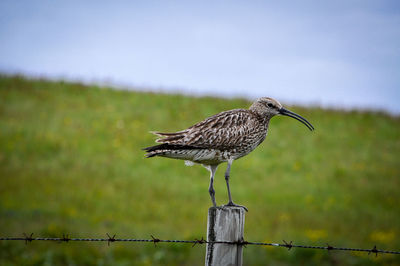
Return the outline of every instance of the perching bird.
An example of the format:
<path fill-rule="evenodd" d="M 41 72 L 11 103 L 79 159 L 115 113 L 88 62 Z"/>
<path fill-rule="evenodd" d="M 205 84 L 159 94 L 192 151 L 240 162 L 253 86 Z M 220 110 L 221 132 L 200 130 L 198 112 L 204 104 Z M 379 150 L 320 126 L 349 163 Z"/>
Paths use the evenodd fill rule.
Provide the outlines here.
<path fill-rule="evenodd" d="M 227 206 L 233 206 L 242 207 L 248 210 L 243 206 L 234 204 L 232 200 L 229 184 L 230 170 L 233 161 L 242 157 L 248 154 L 264 141 L 267 134 L 270 119 L 276 115 L 283 115 L 291 117 L 299 121 L 307 126 L 311 131 L 315 129 L 305 118 L 282 107 L 280 103 L 272 98 L 262 97 L 257 100 L 251 105 L 249 109 L 236 109 L 219 113 L 208 118 L 184 130 L 173 133 L 150 132 L 160 137 L 156 142 L 161 144 L 145 148 L 147 158 L 158 156 L 171 158 L 185 160 L 188 165 L 195 163 L 201 164 L 210 171 L 210 178 L 209 193 L 213 204 L 216 208 L 215 193 L 213 186 L 214 176 L 218 166 L 220 163 L 227 162 L 227 168 L 225 173 L 225 177 L 229 199 Z"/>

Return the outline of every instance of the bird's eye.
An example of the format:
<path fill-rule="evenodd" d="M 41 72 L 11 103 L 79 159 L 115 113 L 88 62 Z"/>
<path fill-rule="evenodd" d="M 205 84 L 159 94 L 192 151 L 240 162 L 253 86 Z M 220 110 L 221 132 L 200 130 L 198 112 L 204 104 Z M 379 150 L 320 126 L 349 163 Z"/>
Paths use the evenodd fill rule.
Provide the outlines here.
<path fill-rule="evenodd" d="M 268 103 L 267 106 L 271 108 L 273 107 L 273 104 L 272 103 Z"/>

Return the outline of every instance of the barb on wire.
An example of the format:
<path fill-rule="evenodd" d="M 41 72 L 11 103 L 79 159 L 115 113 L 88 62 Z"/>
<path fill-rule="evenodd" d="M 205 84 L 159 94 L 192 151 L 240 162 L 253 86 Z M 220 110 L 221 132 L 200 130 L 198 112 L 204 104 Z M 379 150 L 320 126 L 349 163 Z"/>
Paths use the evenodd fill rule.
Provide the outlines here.
<path fill-rule="evenodd" d="M 60 240 L 60 241 L 67 242 L 71 240 L 68 236 L 68 234 L 63 234 L 63 236 Z"/>
<path fill-rule="evenodd" d="M 250 242 L 243 240 L 245 239 L 241 239 L 235 243 L 238 245 L 240 245 L 245 247 L 246 248 L 249 243 Z"/>
<path fill-rule="evenodd" d="M 284 240 L 283 239 L 284 245 L 281 246 L 287 247 L 289 251 L 290 251 L 293 246 L 292 243 L 292 241 L 291 241 L 288 243 Z"/>
<path fill-rule="evenodd" d="M 373 249 L 370 250 L 370 252 L 368 252 L 368 256 L 371 252 L 373 253 L 375 253 L 376 258 L 378 254 L 378 251 L 376 247 L 376 244 L 373 248 Z"/>
<path fill-rule="evenodd" d="M 329 245 L 328 242 L 326 245 L 328 246 L 326 247 L 329 252 L 331 250 L 334 249 L 334 247 Z"/>
<path fill-rule="evenodd" d="M 152 235 L 150 235 L 154 244 L 155 248 L 156 247 L 156 243 L 160 242 L 160 239 L 156 238 Z"/>
<path fill-rule="evenodd" d="M 108 246 L 112 242 L 153 242 L 155 247 L 157 243 L 191 243 L 193 247 L 198 244 L 218 244 L 241 245 L 245 246 L 250 245 L 282 247 L 286 248 L 289 250 L 293 248 L 320 249 L 329 251 L 333 250 L 342 251 L 348 251 L 365 252 L 369 254 L 374 253 L 376 257 L 380 253 L 400 255 L 400 251 L 378 250 L 376 245 L 371 249 L 352 248 L 342 247 L 335 247 L 328 244 L 324 246 L 295 245 L 292 241 L 287 242 L 283 239 L 283 243 L 248 242 L 243 239 L 237 241 L 206 241 L 204 238 L 191 240 L 178 240 L 160 239 L 151 235 L 151 239 L 146 239 L 124 238 L 125 239 L 116 238 L 115 234 L 111 237 L 107 232 L 107 238 L 70 238 L 68 234 L 63 234 L 63 236 L 58 238 L 53 238 L 33 237 L 33 232 L 29 235 L 23 232 L 23 237 L 0 237 L 0 241 L 25 241 L 25 244 L 35 241 L 52 241 L 68 243 L 72 241 L 88 241 L 107 242 Z"/>
<path fill-rule="evenodd" d="M 28 237 L 26 233 L 23 233 L 23 234 L 25 237 L 25 244 L 29 243 L 27 242 L 32 242 L 33 238 L 32 239 L 33 233 L 31 233 L 29 237 Z"/>
<path fill-rule="evenodd" d="M 203 236 L 199 241 L 199 239 L 195 239 L 195 243 L 191 246 L 193 247 L 197 244 L 203 244 L 208 242 L 205 240 L 204 240 Z"/>
<path fill-rule="evenodd" d="M 109 247 L 110 243 L 111 242 L 115 242 L 116 241 L 115 237 L 116 235 L 115 233 L 112 237 L 107 233 L 106 233 L 108 237 L 108 239 L 107 243 Z"/>

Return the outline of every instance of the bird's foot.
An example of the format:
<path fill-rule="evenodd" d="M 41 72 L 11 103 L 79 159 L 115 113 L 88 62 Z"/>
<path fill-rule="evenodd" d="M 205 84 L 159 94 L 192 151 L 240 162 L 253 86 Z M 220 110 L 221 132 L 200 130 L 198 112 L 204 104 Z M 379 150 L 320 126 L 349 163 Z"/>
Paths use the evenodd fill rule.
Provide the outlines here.
<path fill-rule="evenodd" d="M 211 197 L 212 203 L 213 203 L 213 207 L 217 207 L 216 200 L 215 202 L 215 197 Z"/>
<path fill-rule="evenodd" d="M 228 204 L 222 206 L 225 207 L 238 207 L 243 208 L 247 213 L 248 211 L 248 209 L 244 206 L 236 204 L 231 201 L 229 202 L 228 203 Z"/>

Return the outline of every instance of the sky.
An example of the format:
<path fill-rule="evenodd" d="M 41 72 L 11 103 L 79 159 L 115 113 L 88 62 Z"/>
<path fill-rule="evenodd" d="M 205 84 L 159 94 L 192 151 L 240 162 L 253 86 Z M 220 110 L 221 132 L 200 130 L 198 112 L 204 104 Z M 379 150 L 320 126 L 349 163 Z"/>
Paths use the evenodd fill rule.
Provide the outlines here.
<path fill-rule="evenodd" d="M 134 88 L 199 95 L 212 95 L 226 97 L 245 97 L 251 99 L 263 96 L 273 97 L 282 102 L 292 104 L 315 105 L 338 108 L 355 108 L 381 110 L 400 115 L 400 1 L 375 0 L 301 1 L 240 1 L 236 0 L 172 1 L 53 1 L 46 0 L 18 1 L 1 0 L 0 5 L 0 73 L 17 73 L 33 76 L 111 84 L 117 87 Z"/>

